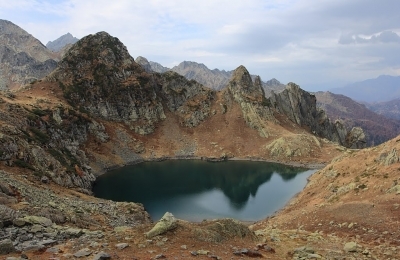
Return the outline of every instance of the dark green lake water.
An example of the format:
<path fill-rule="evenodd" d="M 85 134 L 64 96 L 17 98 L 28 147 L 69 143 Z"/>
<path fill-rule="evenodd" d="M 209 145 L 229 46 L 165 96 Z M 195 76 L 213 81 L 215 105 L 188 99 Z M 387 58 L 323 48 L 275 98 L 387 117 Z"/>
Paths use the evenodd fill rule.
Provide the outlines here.
<path fill-rule="evenodd" d="M 281 208 L 297 193 L 303 189 L 307 182 L 307 178 L 316 171 L 265 162 L 239 161 L 209 162 L 198 160 L 169 160 L 160 162 L 146 162 L 113 170 L 99 177 L 94 186 L 94 196 L 117 201 L 129 201 L 142 203 L 154 221 L 159 220 L 167 210 L 178 218 L 193 221 L 200 221 L 204 219 L 209 219 L 230 217 L 241 220 L 252 221 L 259 220 L 268 216 Z"/>

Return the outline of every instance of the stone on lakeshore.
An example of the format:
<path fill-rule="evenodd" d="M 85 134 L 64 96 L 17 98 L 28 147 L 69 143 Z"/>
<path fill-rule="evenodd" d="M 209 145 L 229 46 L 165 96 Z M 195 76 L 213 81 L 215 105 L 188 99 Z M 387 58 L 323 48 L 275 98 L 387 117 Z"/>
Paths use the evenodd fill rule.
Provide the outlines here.
<path fill-rule="evenodd" d="M 49 227 L 52 225 L 52 221 L 49 219 L 44 217 L 34 216 L 25 216 L 23 219 L 24 221 L 33 225 L 33 224 L 37 224 L 42 226 Z"/>
<path fill-rule="evenodd" d="M 0 255 L 8 254 L 14 252 L 15 250 L 14 246 L 11 240 L 10 239 L 0 240 Z"/>
<path fill-rule="evenodd" d="M 82 233 L 83 235 L 83 233 L 82 229 L 74 228 L 67 228 L 69 229 L 65 230 L 65 233 L 70 236 L 77 237 L 81 235 Z"/>
<path fill-rule="evenodd" d="M 93 260 L 107 260 L 111 259 L 111 256 L 109 254 L 102 251 L 98 253 L 93 257 Z"/>
<path fill-rule="evenodd" d="M 85 248 L 82 249 L 73 254 L 73 256 L 79 258 L 89 256 L 92 252 L 89 250 L 91 249 Z"/>
<path fill-rule="evenodd" d="M 27 222 L 22 218 L 16 218 L 18 219 L 14 219 L 13 222 L 14 225 L 20 227 L 24 226 Z"/>
<path fill-rule="evenodd" d="M 125 232 L 131 228 L 132 227 L 126 226 L 118 226 L 114 228 L 114 231 L 117 232 Z"/>
<path fill-rule="evenodd" d="M 120 250 L 124 249 L 130 245 L 127 243 L 119 243 L 115 245 L 116 248 Z"/>
<path fill-rule="evenodd" d="M 172 213 L 166 212 L 164 215 L 150 231 L 146 233 L 146 237 L 149 238 L 166 233 L 167 231 L 175 229 L 177 226 L 177 220 L 173 215 Z"/>
<path fill-rule="evenodd" d="M 350 242 L 346 243 L 343 249 L 344 251 L 349 252 L 357 252 L 357 244 L 354 242 Z"/>

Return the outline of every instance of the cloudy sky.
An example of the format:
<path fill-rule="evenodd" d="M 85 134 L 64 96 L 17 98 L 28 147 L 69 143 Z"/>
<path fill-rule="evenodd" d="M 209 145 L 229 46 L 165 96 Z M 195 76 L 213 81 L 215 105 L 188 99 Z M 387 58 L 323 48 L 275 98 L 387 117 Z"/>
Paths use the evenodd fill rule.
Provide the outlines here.
<path fill-rule="evenodd" d="M 6 19 L 20 26 L 45 44 L 68 32 L 79 38 L 100 31 L 105 31 L 118 38 L 127 46 L 131 55 L 135 58 L 139 55 L 168 67 L 172 67 L 185 60 L 203 63 L 211 69 L 217 68 L 231 70 L 243 64 L 253 74 L 258 74 L 265 81 L 275 77 L 283 83 L 293 82 L 310 91 L 340 87 L 348 83 L 376 77 L 383 74 L 400 76 L 400 1 L 396 0 L 248 0 L 205 0 L 199 1 L 177 0 L 37 0 L 0 0 L 0 19 Z"/>

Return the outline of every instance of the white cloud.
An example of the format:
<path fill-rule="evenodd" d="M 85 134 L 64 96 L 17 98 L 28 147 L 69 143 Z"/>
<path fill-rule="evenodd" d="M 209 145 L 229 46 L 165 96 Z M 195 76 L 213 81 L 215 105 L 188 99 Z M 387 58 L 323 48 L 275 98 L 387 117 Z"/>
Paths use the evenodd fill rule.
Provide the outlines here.
<path fill-rule="evenodd" d="M 111 2 L 104 0 L 50 0 L 18 0 L 10 1 L 0 0 L 0 17 L 14 22 L 45 43 L 69 32 L 80 38 L 99 31 L 105 31 L 118 38 L 126 45 L 132 56 L 142 55 L 150 60 L 159 62 L 166 66 L 171 66 L 182 60 L 192 60 L 203 63 L 209 67 L 230 70 L 242 64 L 246 66 L 252 73 L 259 74 L 265 80 L 274 77 L 284 82 L 294 81 L 303 87 L 316 86 L 327 83 L 349 82 L 391 73 L 399 76 L 400 60 L 400 25 L 398 21 L 398 10 L 400 10 L 400 0 L 356 0 L 348 1 L 326 0 L 317 1 L 305 0 L 250 0 L 246 1 L 232 0 L 209 0 L 197 1 L 177 0 L 173 1 L 157 0 L 120 0 Z"/>

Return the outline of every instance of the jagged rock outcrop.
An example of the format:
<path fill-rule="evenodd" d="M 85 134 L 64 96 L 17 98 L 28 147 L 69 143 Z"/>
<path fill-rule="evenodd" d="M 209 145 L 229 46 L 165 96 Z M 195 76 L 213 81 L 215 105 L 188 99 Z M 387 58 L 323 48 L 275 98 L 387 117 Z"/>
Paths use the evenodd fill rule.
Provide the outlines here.
<path fill-rule="evenodd" d="M 141 56 L 138 56 L 135 60 L 135 62 L 142 66 L 142 67 L 145 71 L 150 73 L 151 71 L 152 73 L 152 69 L 150 64 L 148 60 L 145 58 Z"/>
<path fill-rule="evenodd" d="M 190 81 L 174 72 L 170 71 L 163 74 L 152 73 L 148 60 L 142 57 L 137 58 L 138 63 L 134 61 L 123 44 L 117 39 L 104 32 L 100 32 L 94 35 L 90 35 L 77 42 L 67 53 L 55 72 L 49 77 L 49 81 L 58 81 L 66 98 L 73 106 L 94 116 L 107 120 L 123 122 L 137 133 L 142 134 L 149 134 L 153 132 L 156 124 L 165 118 L 163 104 L 165 103 L 169 110 L 180 116 L 182 125 L 189 127 L 196 126 L 211 114 L 211 103 L 216 92 L 194 81 Z"/>
<path fill-rule="evenodd" d="M 284 114 L 292 121 L 299 125 L 307 128 L 316 135 L 338 143 L 349 148 L 361 148 L 365 147 L 365 135 L 361 128 L 356 128 L 351 131 L 347 130 L 343 123 L 337 120 L 333 124 L 327 116 L 324 110 L 317 108 L 315 95 L 309 93 L 303 90 L 297 85 L 294 83 L 289 83 L 284 91 L 277 93 L 272 93 L 270 100 L 272 106 L 280 112 Z"/>
<path fill-rule="evenodd" d="M 260 135 L 267 138 L 269 135 L 264 120 L 275 121 L 273 114 L 269 106 L 269 103 L 265 96 L 264 91 L 261 85 L 261 78 L 257 76 L 253 84 L 251 76 L 244 66 L 239 66 L 233 73 L 232 78 L 229 83 L 227 88 L 234 100 L 240 104 L 243 114 L 243 116 L 247 124 L 252 128 L 257 129 Z"/>
<path fill-rule="evenodd" d="M 133 60 L 126 48 L 118 39 L 105 32 L 101 32 L 85 37 L 76 43 L 66 54 L 48 80 L 58 81 L 66 99 L 72 104 L 82 110 L 86 111 L 94 116 L 107 120 L 123 122 L 140 134 L 148 134 L 153 132 L 156 123 L 165 118 L 163 107 L 160 99 L 156 94 L 156 85 L 153 76 L 145 72 L 143 68 Z"/>
<path fill-rule="evenodd" d="M 45 76 L 57 67 L 57 56 L 49 50 L 38 40 L 16 25 L 8 21 L 0 19 L 0 90 L 17 88 L 23 85 L 39 79 Z"/>
<path fill-rule="evenodd" d="M 59 52 L 61 50 L 66 46 L 69 45 L 71 46 L 79 40 L 79 39 L 73 36 L 72 34 L 68 33 L 64 35 L 63 35 L 55 40 L 53 41 L 49 41 L 46 45 L 47 48 L 55 52 Z"/>
<path fill-rule="evenodd" d="M 181 124 L 190 127 L 194 127 L 198 125 L 212 113 L 211 108 L 211 103 L 215 96 L 215 91 L 208 88 L 193 80 L 188 80 L 184 77 L 172 71 L 168 71 L 161 75 L 162 93 L 163 99 L 164 99 L 169 110 L 176 113 L 181 118 Z"/>

